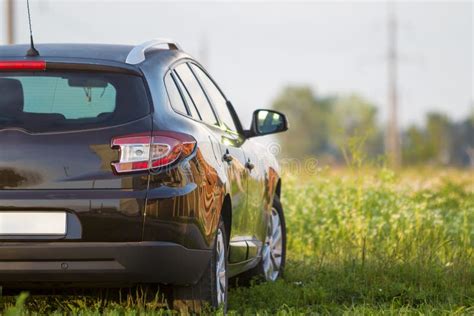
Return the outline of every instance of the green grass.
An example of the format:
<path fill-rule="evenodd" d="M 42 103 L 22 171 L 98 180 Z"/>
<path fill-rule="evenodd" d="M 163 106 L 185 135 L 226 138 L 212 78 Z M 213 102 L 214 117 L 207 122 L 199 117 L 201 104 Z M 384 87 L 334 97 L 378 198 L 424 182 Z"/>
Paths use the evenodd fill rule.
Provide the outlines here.
<path fill-rule="evenodd" d="M 474 199 L 472 173 L 420 171 L 405 172 L 399 177 L 386 170 L 361 170 L 357 172 L 322 172 L 315 177 L 302 182 L 293 178 L 288 179 L 284 186 L 283 202 L 285 206 L 289 236 L 289 262 L 285 280 L 274 284 L 256 285 L 249 289 L 237 289 L 231 299 L 231 305 L 239 312 L 270 314 L 278 312 L 286 313 L 361 314 L 396 314 L 400 312 L 408 314 L 474 314 Z"/>
<path fill-rule="evenodd" d="M 288 261 L 285 279 L 272 284 L 255 284 L 250 287 L 232 289 L 230 296 L 230 314 L 267 315 L 332 314 L 363 315 L 378 314 L 391 315 L 474 314 L 474 182 L 474 174 L 453 170 L 407 170 L 396 175 L 388 170 L 323 170 L 310 177 L 284 176 L 282 201 L 285 208 L 288 231 Z M 57 313 L 124 315 L 171 314 L 159 301 L 144 299 L 142 294 L 136 293 L 118 300 L 89 297 L 19 297 L 3 297 L 0 303 L 5 315 Z"/>

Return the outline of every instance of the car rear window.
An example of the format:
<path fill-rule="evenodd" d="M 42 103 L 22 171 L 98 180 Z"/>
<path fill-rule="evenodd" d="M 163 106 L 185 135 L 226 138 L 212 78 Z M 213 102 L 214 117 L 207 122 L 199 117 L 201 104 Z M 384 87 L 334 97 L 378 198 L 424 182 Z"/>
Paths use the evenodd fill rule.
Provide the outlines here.
<path fill-rule="evenodd" d="M 111 73 L 83 72 L 54 72 L 40 73 L 36 72 L 28 73 L 23 72 L 19 73 L 0 73 L 0 128 L 21 128 L 33 132 L 46 132 L 76 130 L 117 125 L 136 120 L 149 114 L 150 110 L 147 95 L 142 78 L 130 75 Z"/>

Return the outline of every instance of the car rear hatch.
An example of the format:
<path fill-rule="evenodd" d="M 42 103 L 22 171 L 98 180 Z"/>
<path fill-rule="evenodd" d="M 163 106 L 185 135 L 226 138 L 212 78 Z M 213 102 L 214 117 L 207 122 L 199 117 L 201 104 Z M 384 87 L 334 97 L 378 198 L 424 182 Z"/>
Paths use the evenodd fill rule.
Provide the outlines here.
<path fill-rule="evenodd" d="M 0 240 L 21 239 L 50 239 L 96 241 L 132 241 L 141 240 L 144 207 L 148 183 L 148 173 L 129 173 L 120 175 L 115 172 L 112 164 L 120 159 L 120 151 L 110 146 L 113 138 L 129 135 L 151 135 L 152 123 L 148 93 L 144 80 L 138 71 L 125 67 L 75 63 L 34 61 L 0 61 Z M 22 223 L 16 228 L 11 226 L 16 217 Z M 9 223 L 8 229 L 2 226 L 2 222 Z M 34 220 L 38 224 L 31 223 L 27 218 Z M 36 211 L 36 216 L 28 216 Z"/>

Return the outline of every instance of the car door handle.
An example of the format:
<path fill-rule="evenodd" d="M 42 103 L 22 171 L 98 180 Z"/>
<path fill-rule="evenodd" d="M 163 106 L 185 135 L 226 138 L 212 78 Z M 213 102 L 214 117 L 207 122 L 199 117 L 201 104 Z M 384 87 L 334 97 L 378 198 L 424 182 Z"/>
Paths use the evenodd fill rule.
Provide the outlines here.
<path fill-rule="evenodd" d="M 250 170 L 250 171 L 254 169 L 255 168 L 255 164 L 253 164 L 250 160 L 246 163 L 245 167 L 246 165 L 246 168 Z"/>
<path fill-rule="evenodd" d="M 223 160 L 229 163 L 233 161 L 233 156 L 227 151 L 223 156 Z"/>

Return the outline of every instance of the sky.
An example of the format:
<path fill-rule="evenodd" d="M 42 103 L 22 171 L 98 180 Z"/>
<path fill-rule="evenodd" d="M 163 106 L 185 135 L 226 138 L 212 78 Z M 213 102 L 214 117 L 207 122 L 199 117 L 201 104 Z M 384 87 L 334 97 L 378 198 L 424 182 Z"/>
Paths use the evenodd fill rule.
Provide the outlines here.
<path fill-rule="evenodd" d="M 31 0 L 32 19 L 36 43 L 62 42 L 111 43 L 137 44 L 158 37 L 174 38 L 188 52 L 206 65 L 208 69 L 237 109 L 244 124 L 249 124 L 253 109 L 268 107 L 286 85 L 309 85 L 319 96 L 359 94 L 378 106 L 380 123 L 386 121 L 387 95 L 387 3 L 379 1 L 313 1 L 244 1 L 207 2 L 197 1 L 131 1 Z M 462 119 L 474 110 L 474 62 L 474 34 L 473 27 L 474 5 L 471 1 L 449 1 L 441 2 L 413 1 L 396 3 L 395 8 L 399 22 L 398 43 L 400 58 L 398 83 L 400 99 L 399 112 L 401 125 L 422 124 L 425 114 L 430 111 L 441 111 L 456 121 Z M 16 0 L 16 42 L 23 43 L 28 41 L 26 0 Z M 0 43 L 5 43 L 4 20 L 4 5 L 0 12 Z"/>

